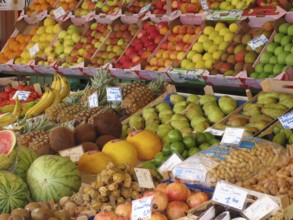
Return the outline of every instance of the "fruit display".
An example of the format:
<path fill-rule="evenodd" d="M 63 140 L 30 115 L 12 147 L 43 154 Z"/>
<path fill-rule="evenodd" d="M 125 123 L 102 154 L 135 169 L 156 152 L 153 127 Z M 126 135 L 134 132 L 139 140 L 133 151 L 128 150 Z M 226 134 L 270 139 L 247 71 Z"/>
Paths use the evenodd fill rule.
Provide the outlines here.
<path fill-rule="evenodd" d="M 57 3 L 54 6 L 56 9 L 60 7 L 62 7 L 65 12 L 67 12 L 67 11 L 75 9 L 79 3 L 79 1 L 77 0 L 60 0 L 55 2 Z M 54 12 L 52 11 L 49 13 L 51 14 Z"/>
<path fill-rule="evenodd" d="M 192 46 L 192 47 L 188 52 L 186 56 L 181 62 L 180 65 L 181 68 L 189 70 L 194 69 L 205 69 L 212 70 L 214 64 L 216 60 L 220 59 L 225 50 L 233 39 L 239 28 L 238 24 L 236 23 L 227 24 L 222 22 L 216 22 L 216 23 L 205 26 L 202 33 L 197 40 Z M 230 68 L 224 68 L 228 71 Z M 227 66 L 224 63 L 223 66 Z"/>
<path fill-rule="evenodd" d="M 93 11 L 97 8 L 96 4 L 98 3 L 93 2 L 90 0 L 84 0 L 80 5 L 80 6 L 76 8 L 74 12 L 76 16 L 85 16 L 89 14 L 89 13 Z"/>
<path fill-rule="evenodd" d="M 55 4 L 56 0 L 34 0 L 30 5 L 27 11 L 26 12 L 27 15 L 31 16 L 35 14 L 37 14 L 48 9 L 50 7 L 52 8 Z"/>
<path fill-rule="evenodd" d="M 259 94 L 256 101 L 244 104 L 242 111 L 231 115 L 224 121 L 214 126 L 215 128 L 222 129 L 226 126 L 237 127 L 242 127 L 246 128 L 246 132 L 252 135 L 266 127 L 272 121 L 282 115 L 286 112 L 291 108 L 293 103 L 291 102 L 292 98 L 292 94 L 281 93 L 275 92 L 264 92 Z"/>
<path fill-rule="evenodd" d="M 273 31 L 273 26 L 272 22 L 265 22 L 261 28 L 250 28 L 248 31 L 246 30 L 239 31 L 234 37 L 232 42 L 229 45 L 227 49 L 222 54 L 219 60 L 216 60 L 211 71 L 212 75 L 218 74 L 222 74 L 226 76 L 233 76 L 246 69 L 251 68 L 264 46 L 261 46 L 254 50 L 246 43 L 263 34 L 269 39 Z"/>
<path fill-rule="evenodd" d="M 182 12 L 183 14 L 192 13 L 202 13 L 201 2 L 197 0 L 190 0 L 186 1 L 178 0 L 172 0 L 171 3 L 171 11 L 175 11 L 178 10 Z M 152 5 L 154 6 L 154 9 L 152 11 L 153 14 L 166 14 L 167 10 L 167 2 L 166 0 L 162 1 L 154 0 L 152 1 Z"/>
<path fill-rule="evenodd" d="M 101 14 L 114 14 L 119 12 L 123 7 L 127 7 L 131 2 L 130 0 L 123 1 L 119 0 L 113 0 L 105 1 L 105 2 L 102 0 L 98 0 L 95 6 L 96 6 L 97 10 L 99 10 Z"/>
<path fill-rule="evenodd" d="M 144 69 L 146 70 L 161 71 L 181 61 L 189 49 L 196 38 L 201 32 L 201 27 L 199 26 L 178 24 L 171 28 L 166 24 L 160 28 L 160 34 L 164 35 L 168 34 L 167 39 L 161 44 L 159 48 L 156 49 L 154 56 L 149 59 L 147 64 Z M 167 33 L 170 28 L 171 33 L 169 34 Z"/>
<path fill-rule="evenodd" d="M 166 22 L 163 22 L 156 24 L 150 21 L 148 21 L 143 24 L 142 30 L 141 28 L 137 33 L 135 38 L 131 40 L 130 44 L 114 66 L 116 68 L 128 69 L 143 62 L 146 62 L 160 42 L 163 40 L 165 34 L 162 27 L 164 27 L 167 25 Z"/>
<path fill-rule="evenodd" d="M 151 4 L 151 0 L 145 0 L 143 1 L 135 0 L 133 1 L 132 1 L 131 5 L 128 7 L 127 8 L 125 12 L 125 14 L 138 14 L 141 10 L 144 7 L 150 4 Z"/>
<path fill-rule="evenodd" d="M 240 2 L 235 0 L 233 1 L 227 0 L 223 1 L 215 0 L 207 0 L 208 5 L 210 9 L 217 10 L 215 9 L 225 10 L 242 9 L 243 9 L 247 8 L 250 4 L 254 2 L 253 0 L 248 0 L 242 1 Z"/>
<path fill-rule="evenodd" d="M 289 67 L 293 67 L 293 56 L 292 51 L 293 51 L 292 47 L 293 43 L 293 25 L 288 23 L 284 23 L 279 26 L 273 38 L 273 41 L 268 43 L 266 47 L 264 52 L 260 56 L 259 61 L 254 67 L 254 71 L 249 76 L 253 78 L 260 79 L 269 78 L 273 78 L 283 72 Z"/>

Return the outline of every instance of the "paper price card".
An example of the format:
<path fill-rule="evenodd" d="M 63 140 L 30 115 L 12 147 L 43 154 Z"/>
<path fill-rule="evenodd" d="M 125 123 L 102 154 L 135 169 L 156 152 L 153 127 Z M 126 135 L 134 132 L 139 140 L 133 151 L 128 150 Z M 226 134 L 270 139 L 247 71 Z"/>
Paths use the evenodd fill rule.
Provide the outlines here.
<path fill-rule="evenodd" d="M 39 52 L 39 47 L 37 42 L 36 44 L 29 49 L 30 56 L 33 57 Z"/>
<path fill-rule="evenodd" d="M 207 0 L 201 0 L 201 3 L 202 9 L 206 11 L 207 10 L 209 10 L 209 6 L 207 2 Z"/>
<path fill-rule="evenodd" d="M 206 20 L 236 20 L 240 19 L 243 13 L 243 10 L 215 10 L 213 11 L 209 11 L 211 12 L 207 15 Z"/>
<path fill-rule="evenodd" d="M 72 162 L 78 162 L 80 157 L 84 154 L 84 150 L 82 146 L 80 144 L 79 146 L 64 150 L 60 151 L 59 150 L 59 154 L 63 157 L 68 157 L 70 158 Z"/>
<path fill-rule="evenodd" d="M 238 187 L 222 181 L 219 181 L 216 186 L 215 191 L 213 195 L 212 200 L 218 203 L 234 208 L 240 210 L 242 210 L 245 204 L 245 203 L 247 196 L 247 191 Z"/>
<path fill-rule="evenodd" d="M 88 97 L 88 104 L 89 108 L 93 108 L 98 107 L 99 103 L 98 100 L 99 102 L 98 98 L 98 94 L 96 92 L 94 93 Z"/>
<path fill-rule="evenodd" d="M 17 90 L 14 95 L 13 98 L 14 100 L 17 96 L 19 101 L 23 101 L 27 100 L 27 99 L 30 95 L 31 92 L 27 91 L 23 91 Z"/>
<path fill-rule="evenodd" d="M 65 12 L 62 6 L 60 6 L 60 7 L 54 10 L 53 12 L 55 17 L 58 18 L 66 14 L 65 13 Z"/>
<path fill-rule="evenodd" d="M 110 101 L 118 101 L 118 102 L 122 101 L 122 96 L 121 91 L 119 87 L 108 87 L 107 89 L 106 87 L 107 96 L 107 100 Z"/>
<path fill-rule="evenodd" d="M 208 132 L 216 136 L 221 136 L 225 133 L 224 132 L 223 130 L 220 130 L 209 127 L 209 128 L 206 129 L 205 132 Z"/>
<path fill-rule="evenodd" d="M 134 168 L 135 173 L 140 187 L 143 188 L 155 188 L 153 180 L 150 172 L 149 169 L 139 168 Z"/>
<path fill-rule="evenodd" d="M 227 145 L 235 146 L 239 146 L 242 140 L 242 139 L 245 129 L 241 128 L 235 128 L 227 127 L 225 130 L 223 137 L 221 141 L 222 144 Z"/>
<path fill-rule="evenodd" d="M 279 120 L 282 125 L 285 129 L 292 129 L 293 127 L 293 112 L 288 112 L 290 113 L 285 114 L 282 116 L 278 117 Z"/>
<path fill-rule="evenodd" d="M 149 219 L 151 218 L 152 210 L 152 204 L 153 196 L 149 196 L 151 197 L 146 197 L 141 199 L 133 200 L 132 203 L 132 207 L 131 220 L 138 220 Z"/>
<path fill-rule="evenodd" d="M 158 169 L 158 170 L 162 175 L 165 172 L 169 171 L 173 171 L 172 170 L 174 167 L 182 162 L 182 159 L 175 153 L 171 155 Z"/>
<path fill-rule="evenodd" d="M 267 38 L 264 34 L 261 35 L 253 39 L 247 43 L 253 50 L 256 50 L 257 48 L 262 46 L 269 42 L 269 40 Z"/>
<path fill-rule="evenodd" d="M 141 14 L 142 14 L 149 10 L 150 10 L 150 9 L 152 5 L 150 4 L 147 5 L 141 8 L 140 12 L 138 13 Z"/>
<path fill-rule="evenodd" d="M 265 195 L 256 201 L 245 210 L 244 209 L 243 214 L 251 220 L 256 220 L 265 218 L 274 211 L 279 208 L 279 205 L 268 196 Z"/>

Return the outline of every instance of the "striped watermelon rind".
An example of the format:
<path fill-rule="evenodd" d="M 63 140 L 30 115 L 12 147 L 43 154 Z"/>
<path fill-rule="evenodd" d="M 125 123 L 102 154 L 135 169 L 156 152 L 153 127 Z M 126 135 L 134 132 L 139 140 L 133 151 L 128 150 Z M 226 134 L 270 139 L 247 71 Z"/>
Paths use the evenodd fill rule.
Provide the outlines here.
<path fill-rule="evenodd" d="M 0 154 L 0 170 L 4 170 L 9 168 L 15 161 L 17 153 L 16 135 L 13 131 L 7 130 L 2 130 L 4 131 L 0 131 L 0 147 L 1 145 Z"/>
<path fill-rule="evenodd" d="M 34 201 L 45 201 L 54 200 L 55 202 L 59 201 L 62 197 L 67 196 L 71 196 L 74 192 L 78 191 L 81 185 L 81 177 L 79 172 L 75 164 L 70 160 L 57 155 L 45 155 L 36 159 L 31 165 L 27 173 L 27 183 L 31 192 L 31 196 Z"/>
<path fill-rule="evenodd" d="M 6 213 L 10 213 L 13 209 L 18 208 L 22 208 L 29 202 L 30 198 L 29 190 L 25 182 L 19 177 L 14 174 L 7 171 L 1 170 L 0 173 L 0 214 Z"/>

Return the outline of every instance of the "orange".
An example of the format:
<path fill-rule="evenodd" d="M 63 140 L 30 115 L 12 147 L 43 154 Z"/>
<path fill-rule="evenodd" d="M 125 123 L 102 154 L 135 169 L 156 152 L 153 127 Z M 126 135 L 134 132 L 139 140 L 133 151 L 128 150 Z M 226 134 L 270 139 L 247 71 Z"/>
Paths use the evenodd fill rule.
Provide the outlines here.
<path fill-rule="evenodd" d="M 47 3 L 47 0 L 39 0 L 39 4 L 42 4 L 40 5 Z"/>
<path fill-rule="evenodd" d="M 65 3 L 61 3 L 61 5 L 64 10 L 64 11 L 68 11 L 69 9 L 69 4 Z"/>
<path fill-rule="evenodd" d="M 156 155 L 156 154 L 160 152 L 162 148 L 162 144 L 158 136 L 154 133 L 149 131 L 143 130 L 139 131 L 136 131 L 129 134 L 126 140 L 135 146 L 138 153 L 138 158 L 141 160 L 149 160 L 153 159 Z"/>
<path fill-rule="evenodd" d="M 29 33 L 30 35 L 34 35 L 37 31 L 37 27 L 32 27 Z"/>
<path fill-rule="evenodd" d="M 28 43 L 31 39 L 31 36 L 27 35 L 29 36 L 25 36 L 24 42 Z"/>

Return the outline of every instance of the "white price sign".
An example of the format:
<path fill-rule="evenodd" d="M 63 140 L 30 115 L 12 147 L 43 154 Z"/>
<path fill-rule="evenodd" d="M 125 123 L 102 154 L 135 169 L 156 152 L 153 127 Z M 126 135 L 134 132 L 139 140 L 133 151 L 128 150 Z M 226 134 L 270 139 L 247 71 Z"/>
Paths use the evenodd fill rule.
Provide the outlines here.
<path fill-rule="evenodd" d="M 64 150 L 60 151 L 59 150 L 59 154 L 63 157 L 68 157 L 70 158 L 72 162 L 78 162 L 80 157 L 84 154 L 84 150 L 82 146 L 83 145 L 79 145 L 79 146 Z"/>
<path fill-rule="evenodd" d="M 278 118 L 282 125 L 285 129 L 292 129 L 293 127 L 293 112 L 288 112 L 290 113 L 285 114 L 282 116 L 278 117 Z"/>
<path fill-rule="evenodd" d="M 96 91 L 95 93 L 94 93 L 88 97 L 88 104 L 89 108 L 93 108 L 98 107 L 99 104 L 98 99 L 98 95 Z"/>
<path fill-rule="evenodd" d="M 135 173 L 140 187 L 143 188 L 155 188 L 153 180 L 149 169 L 139 168 L 134 168 Z"/>
<path fill-rule="evenodd" d="M 39 52 L 39 47 L 37 42 L 36 44 L 29 49 L 30 56 L 33 57 Z"/>
<path fill-rule="evenodd" d="M 58 18 L 66 14 L 65 13 L 65 12 L 62 6 L 59 7 L 53 11 L 55 17 Z"/>
<path fill-rule="evenodd" d="M 138 13 L 141 14 L 142 14 L 149 10 L 150 10 L 150 9 L 152 5 L 150 4 L 147 5 L 141 8 L 140 12 Z"/>
<path fill-rule="evenodd" d="M 244 128 L 237 128 L 227 127 L 225 130 L 223 137 L 221 141 L 222 144 L 227 145 L 235 146 L 239 146 L 242 140 L 243 135 L 245 130 Z"/>
<path fill-rule="evenodd" d="M 151 218 L 152 210 L 152 204 L 153 196 L 149 196 L 151 197 L 146 197 L 141 199 L 133 200 L 132 203 L 132 207 L 131 220 L 138 220 L 145 219 L 149 219 Z"/>
<path fill-rule="evenodd" d="M 216 136 L 222 136 L 224 134 L 224 130 L 220 130 L 209 127 L 210 128 L 208 128 L 203 132 L 208 132 Z"/>
<path fill-rule="evenodd" d="M 266 196 L 264 196 L 256 201 L 245 210 L 244 209 L 243 214 L 251 220 L 256 220 L 265 218 L 274 211 L 279 208 L 279 205 L 268 196 L 264 195 Z"/>
<path fill-rule="evenodd" d="M 164 172 L 171 171 L 174 167 L 182 162 L 182 159 L 175 153 L 173 153 L 158 169 L 158 170 L 162 175 Z"/>
<path fill-rule="evenodd" d="M 219 181 L 216 186 L 215 191 L 213 195 L 212 200 L 218 203 L 234 208 L 240 210 L 242 210 L 245 204 L 246 199 L 248 194 L 245 190 L 238 187 L 222 181 Z"/>
<path fill-rule="evenodd" d="M 207 0 L 201 0 L 201 3 L 202 9 L 206 11 L 207 10 L 209 10 L 209 6 L 207 2 Z"/>
<path fill-rule="evenodd" d="M 14 95 L 12 99 L 15 99 L 17 96 L 19 101 L 23 101 L 27 100 L 27 99 L 30 95 L 31 92 L 29 91 L 23 91 L 17 90 Z"/>
<path fill-rule="evenodd" d="M 121 91 L 119 87 L 108 87 L 107 89 L 106 87 L 107 96 L 107 100 L 110 101 L 122 101 L 122 96 Z"/>
<path fill-rule="evenodd" d="M 257 48 L 262 46 L 269 42 L 269 40 L 267 38 L 264 34 L 261 35 L 253 39 L 247 43 L 253 50 L 256 50 Z"/>

